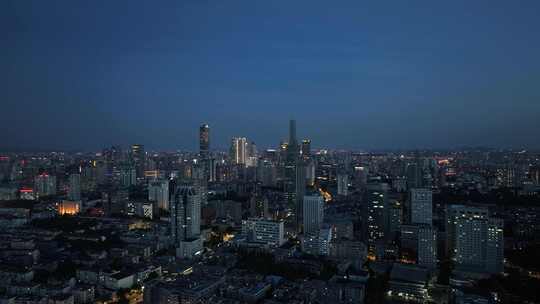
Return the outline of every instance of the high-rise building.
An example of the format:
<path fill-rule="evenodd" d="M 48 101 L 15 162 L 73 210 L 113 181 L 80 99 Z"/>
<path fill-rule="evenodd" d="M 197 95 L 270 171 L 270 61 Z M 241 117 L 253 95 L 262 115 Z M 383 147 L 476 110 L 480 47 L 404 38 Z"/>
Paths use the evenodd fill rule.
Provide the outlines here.
<path fill-rule="evenodd" d="M 248 158 L 248 142 L 246 138 L 244 137 L 236 137 L 232 139 L 231 146 L 231 159 L 233 163 L 233 164 L 242 165 L 246 166 L 246 162 Z"/>
<path fill-rule="evenodd" d="M 124 166 L 120 171 L 120 184 L 124 187 L 130 187 L 136 185 L 137 179 L 137 177 L 136 168 L 135 168 L 131 166 Z"/>
<path fill-rule="evenodd" d="M 286 155 L 284 171 L 285 175 L 284 187 L 284 191 L 290 207 L 294 212 L 297 229 L 300 230 L 302 223 L 302 219 L 303 213 L 302 209 L 303 199 L 303 195 L 305 192 L 306 179 L 305 164 L 299 160 L 299 147 L 296 135 L 296 120 L 290 120 L 289 125 L 289 141 L 286 147 Z"/>
<path fill-rule="evenodd" d="M 337 175 L 337 193 L 338 195 L 347 196 L 348 194 L 348 176 L 346 173 L 342 172 Z"/>
<path fill-rule="evenodd" d="M 448 248 L 458 270 L 473 272 L 478 272 L 497 273 L 503 270 L 504 249 L 503 236 L 503 221 L 495 218 L 491 218 L 487 207 L 479 206 L 451 205 L 447 209 L 447 220 Z"/>
<path fill-rule="evenodd" d="M 312 160 L 308 160 L 306 166 L 306 182 L 308 186 L 313 186 L 315 182 L 315 162 Z"/>
<path fill-rule="evenodd" d="M 296 172 L 295 181 L 295 197 L 296 203 L 295 201 L 296 212 L 295 210 L 296 219 L 297 231 L 301 231 L 303 220 L 303 202 L 306 190 L 306 173 L 305 164 L 303 160 L 298 160 L 295 168 Z"/>
<path fill-rule="evenodd" d="M 202 166 L 203 170 L 203 178 L 207 181 L 215 181 L 215 171 L 212 166 L 214 165 L 210 156 L 210 129 L 208 124 L 202 124 L 199 129 L 199 145 L 200 151 L 199 149 L 200 162 Z M 211 174 L 214 174 L 213 178 L 212 178 Z"/>
<path fill-rule="evenodd" d="M 417 152 L 414 159 L 414 162 L 409 163 L 407 166 L 407 184 L 409 189 L 416 188 L 423 188 L 424 184 L 423 165 L 419 156 Z"/>
<path fill-rule="evenodd" d="M 256 167 L 258 162 L 258 153 L 256 144 L 252 141 L 250 143 L 249 141 L 247 147 L 246 162 L 246 166 L 249 167 Z"/>
<path fill-rule="evenodd" d="M 498 218 L 490 218 L 488 222 L 487 234 L 486 251 L 486 268 L 487 272 L 492 273 L 498 273 L 503 272 L 504 268 L 503 261 L 504 263 L 504 234 L 503 236 L 504 228 L 504 223 L 502 219 Z"/>
<path fill-rule="evenodd" d="M 410 223 L 415 224 L 425 224 L 432 225 L 432 189 L 416 188 L 410 189 L 409 201 Z"/>
<path fill-rule="evenodd" d="M 401 229 L 401 225 L 403 224 L 403 207 L 400 201 L 394 197 L 389 197 L 388 206 L 388 216 L 387 235 L 389 239 L 394 239 L 398 236 Z"/>
<path fill-rule="evenodd" d="M 217 175 L 216 171 L 217 167 L 217 163 L 216 159 L 212 158 L 208 159 L 207 168 L 208 166 L 208 180 L 209 182 L 213 182 L 217 181 Z"/>
<path fill-rule="evenodd" d="M 385 235 L 385 228 L 387 221 L 387 197 L 388 185 L 384 183 L 375 183 L 371 184 L 368 184 L 363 204 L 362 221 L 364 236 L 367 241 L 368 249 L 371 254 L 375 253 L 376 246 L 377 242 L 384 239 Z"/>
<path fill-rule="evenodd" d="M 146 156 L 144 148 L 144 145 L 138 144 L 133 144 L 131 147 L 131 157 L 136 170 L 137 178 L 144 177 L 144 175 Z"/>
<path fill-rule="evenodd" d="M 203 124 L 200 126 L 199 133 L 199 139 L 200 155 L 202 159 L 206 159 L 209 157 L 210 143 L 210 139 L 209 135 L 210 129 L 208 124 Z"/>
<path fill-rule="evenodd" d="M 72 174 L 70 174 L 69 179 L 68 199 L 72 201 L 80 201 L 81 199 L 81 178 L 80 174 L 76 173 Z"/>
<path fill-rule="evenodd" d="M 279 247 L 285 243 L 284 232 L 284 223 L 281 221 L 277 221 L 269 220 L 262 218 L 249 218 L 249 219 L 242 221 L 242 234 L 246 237 L 248 242 L 255 243 L 260 243 L 260 244 L 272 247 Z"/>
<path fill-rule="evenodd" d="M 289 141 L 287 147 L 287 163 L 291 165 L 295 165 L 299 155 L 299 149 L 297 140 L 296 135 L 296 121 L 294 120 L 290 120 L 289 125 Z"/>
<path fill-rule="evenodd" d="M 303 140 L 302 141 L 301 150 L 302 158 L 307 159 L 309 159 L 311 156 L 311 140 L 309 139 L 305 139 Z"/>
<path fill-rule="evenodd" d="M 177 188 L 170 204 L 171 228 L 171 234 L 176 250 L 177 256 L 183 258 L 192 258 L 202 250 L 202 241 L 200 235 L 201 203 L 200 194 L 196 192 L 196 188 L 192 186 L 182 185 Z"/>
<path fill-rule="evenodd" d="M 437 265 L 437 238 L 436 231 L 432 225 L 423 224 L 419 224 L 418 230 L 417 261 L 418 265 L 423 266 L 429 269 L 434 269 Z"/>
<path fill-rule="evenodd" d="M 169 210 L 169 180 L 159 180 L 150 182 L 148 189 L 149 201 L 153 201 L 157 203 L 157 204 L 160 209 Z"/>
<path fill-rule="evenodd" d="M 323 228 L 313 232 L 304 235 L 302 242 L 302 251 L 309 254 L 313 255 L 324 256 L 328 256 L 330 253 L 332 237 L 331 228 Z"/>
<path fill-rule="evenodd" d="M 324 219 L 324 201 L 323 197 L 319 194 L 314 192 L 304 196 L 303 207 L 303 219 L 304 233 L 307 234 L 317 232 L 321 229 Z"/>
<path fill-rule="evenodd" d="M 34 191 L 38 197 L 42 196 L 55 195 L 56 193 L 56 177 L 45 172 L 35 177 L 34 182 Z"/>

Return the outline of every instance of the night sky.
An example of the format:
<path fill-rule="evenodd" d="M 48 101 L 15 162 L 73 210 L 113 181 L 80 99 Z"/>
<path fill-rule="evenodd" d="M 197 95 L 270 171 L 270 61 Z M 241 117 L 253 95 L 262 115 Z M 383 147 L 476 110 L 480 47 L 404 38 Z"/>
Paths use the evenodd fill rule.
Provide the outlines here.
<path fill-rule="evenodd" d="M 0 149 L 73 149 L 96 150 L 114 144 L 141 143 L 152 149 L 197 149 L 198 127 L 203 121 L 211 124 L 211 149 L 226 149 L 232 136 L 246 136 L 262 148 L 274 146 L 287 137 L 288 119 L 297 118 L 299 138 L 310 137 L 314 147 L 363 149 L 408 148 L 448 148 L 465 146 L 516 147 L 540 148 L 540 1 L 256 1 L 207 1 L 203 0 L 183 1 L 50 1 L 0 0 L 0 103 Z"/>

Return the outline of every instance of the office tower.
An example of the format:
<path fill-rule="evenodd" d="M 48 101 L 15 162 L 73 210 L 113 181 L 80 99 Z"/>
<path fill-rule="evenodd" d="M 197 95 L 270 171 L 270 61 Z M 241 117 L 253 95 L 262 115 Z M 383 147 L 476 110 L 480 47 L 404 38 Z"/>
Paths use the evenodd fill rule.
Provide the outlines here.
<path fill-rule="evenodd" d="M 424 182 L 423 165 L 419 156 L 416 152 L 414 159 L 414 161 L 408 164 L 406 169 L 407 173 L 407 184 L 409 189 L 416 188 L 423 188 L 424 186 Z"/>
<path fill-rule="evenodd" d="M 302 158 L 306 160 L 310 158 L 311 156 L 311 140 L 309 139 L 305 139 L 303 140 L 302 141 L 301 150 Z"/>
<path fill-rule="evenodd" d="M 369 169 L 366 167 L 359 166 L 355 166 L 354 169 L 354 184 L 356 188 L 363 188 L 367 183 L 369 173 Z"/>
<path fill-rule="evenodd" d="M 432 226 L 427 224 L 419 224 L 418 231 L 417 260 L 417 264 L 425 267 L 429 269 L 434 269 L 437 265 L 437 237 L 436 232 Z"/>
<path fill-rule="evenodd" d="M 301 229 L 303 212 L 302 209 L 303 197 L 303 193 L 305 193 L 305 165 L 299 162 L 299 148 L 296 136 L 296 124 L 295 120 L 290 120 L 289 125 L 289 141 L 286 147 L 286 154 L 284 172 L 284 190 L 286 198 L 291 209 L 294 211 L 296 224 L 298 231 Z"/>
<path fill-rule="evenodd" d="M 425 189 L 415 188 L 410 190 L 409 201 L 409 216 L 410 223 L 415 224 L 425 224 L 432 225 L 432 189 Z"/>
<path fill-rule="evenodd" d="M 145 164 L 146 158 L 144 147 L 143 145 L 137 144 L 133 144 L 131 147 L 131 157 L 136 170 L 137 177 L 140 178 L 144 177 Z"/>
<path fill-rule="evenodd" d="M 495 218 L 490 218 L 487 207 L 479 206 L 451 205 L 447 208 L 447 220 L 448 248 L 458 270 L 470 272 L 479 272 L 496 273 L 502 271 L 503 267 L 503 221 Z"/>
<path fill-rule="evenodd" d="M 348 194 L 348 176 L 346 173 L 342 172 L 337 175 L 337 193 L 338 195 L 347 196 Z"/>
<path fill-rule="evenodd" d="M 157 203 L 157 204 L 160 209 L 169 210 L 169 180 L 159 180 L 150 182 L 148 189 L 148 197 L 149 201 L 153 201 Z"/>
<path fill-rule="evenodd" d="M 76 173 L 75 174 L 71 174 L 69 177 L 68 199 L 72 201 L 80 201 L 81 199 L 81 178 L 80 174 Z"/>
<path fill-rule="evenodd" d="M 308 160 L 306 164 L 305 170 L 306 172 L 306 182 L 308 186 L 313 186 L 315 183 L 315 162 L 312 160 Z"/>
<path fill-rule="evenodd" d="M 287 160 L 288 164 L 294 165 L 296 162 L 298 158 L 299 154 L 299 149 L 297 140 L 296 135 L 296 121 L 294 120 L 290 120 L 289 125 L 289 141 L 287 147 Z"/>
<path fill-rule="evenodd" d="M 330 228 L 323 228 L 314 232 L 304 235 L 302 242 L 302 251 L 308 254 L 319 256 L 328 256 L 330 253 L 330 246 L 332 239 L 332 233 Z"/>
<path fill-rule="evenodd" d="M 49 174 L 45 172 L 35 177 L 34 182 L 34 192 L 36 193 L 37 197 L 43 196 L 54 195 L 56 194 L 56 177 Z"/>
<path fill-rule="evenodd" d="M 324 200 L 322 196 L 316 192 L 312 192 L 304 196 L 303 209 L 303 223 L 304 233 L 306 234 L 318 232 L 321 228 L 324 220 Z"/>
<path fill-rule="evenodd" d="M 242 165 L 246 166 L 246 162 L 248 155 L 248 143 L 246 138 L 244 137 L 236 137 L 232 139 L 231 146 L 231 159 L 233 163 L 233 164 Z"/>
<path fill-rule="evenodd" d="M 177 256 L 183 258 L 191 258 L 202 250 L 202 241 L 200 235 L 201 203 L 200 194 L 196 192 L 196 188 L 192 186 L 183 185 L 177 186 L 170 205 L 171 227 L 171 233 Z"/>
<path fill-rule="evenodd" d="M 369 252 L 373 255 L 375 252 L 375 247 L 377 242 L 385 237 L 385 225 L 387 222 L 387 192 L 388 188 L 387 184 L 372 183 L 367 185 L 367 190 L 364 197 L 362 222 L 365 240 L 367 240 Z"/>
<path fill-rule="evenodd" d="M 113 146 L 109 148 L 102 151 L 102 162 L 97 163 L 97 167 L 99 167 L 100 173 L 99 179 L 99 183 L 108 183 L 112 182 L 113 173 L 117 168 L 123 160 L 122 153 L 122 149 L 117 146 Z"/>
<path fill-rule="evenodd" d="M 250 143 L 249 141 L 247 145 L 246 160 L 246 166 L 249 167 L 256 167 L 258 162 L 258 153 L 256 144 L 252 141 Z"/>
<path fill-rule="evenodd" d="M 134 167 L 128 166 L 124 166 L 120 171 L 120 184 L 124 187 L 130 187 L 136 185 L 137 177 L 136 169 Z"/>
<path fill-rule="evenodd" d="M 208 124 L 203 124 L 200 126 L 199 133 L 199 139 L 200 149 L 199 154 L 200 152 L 201 159 L 206 159 L 209 157 L 210 143 L 210 139 L 209 135 L 210 129 Z"/>
<path fill-rule="evenodd" d="M 504 268 L 503 261 L 504 263 L 504 240 L 503 229 L 504 223 L 502 219 L 496 218 L 490 218 L 488 222 L 488 226 L 486 248 L 486 271 L 490 273 L 499 273 L 503 272 Z"/>
<path fill-rule="evenodd" d="M 418 232 L 420 224 L 402 224 L 400 230 L 400 246 L 402 257 L 408 260 L 417 260 L 418 240 L 418 236 L 419 232 Z"/>
<path fill-rule="evenodd" d="M 285 243 L 284 232 L 284 225 L 283 221 L 277 221 L 269 220 L 262 218 L 249 218 L 249 219 L 242 221 L 242 234 L 246 237 L 248 242 L 253 243 L 257 243 L 268 246 L 273 247 L 279 247 Z"/>
<path fill-rule="evenodd" d="M 278 158 L 279 163 L 285 164 L 287 160 L 288 150 L 288 142 L 281 141 L 279 145 Z"/>
<path fill-rule="evenodd" d="M 108 191 L 102 192 L 102 200 L 104 212 L 106 216 L 110 216 L 124 213 L 126 204 L 129 200 L 129 190 L 122 190 L 114 191 L 109 189 Z"/>
<path fill-rule="evenodd" d="M 395 198 L 389 198 L 388 207 L 388 220 L 387 231 L 388 239 L 393 240 L 398 236 L 401 229 L 401 225 L 403 224 L 403 207 L 399 200 Z"/>
<path fill-rule="evenodd" d="M 210 129 L 208 124 L 202 124 L 199 129 L 199 148 L 200 146 L 199 154 L 200 158 L 199 160 L 203 168 L 203 178 L 207 181 L 211 181 L 211 168 L 210 168 L 212 164 L 210 158 L 210 133 L 209 135 Z"/>
<path fill-rule="evenodd" d="M 277 181 L 277 169 L 275 165 L 269 161 L 264 160 L 258 163 L 258 168 L 257 172 L 258 176 L 258 180 L 261 182 L 263 186 L 275 186 Z"/>
<path fill-rule="evenodd" d="M 216 159 L 212 158 L 211 158 L 207 160 L 208 176 L 208 180 L 209 182 L 213 182 L 217 181 L 217 176 L 216 171 L 217 167 L 217 163 Z"/>
<path fill-rule="evenodd" d="M 305 164 L 303 160 L 298 160 L 295 168 L 296 172 L 295 181 L 295 203 L 296 209 L 295 213 L 296 215 L 296 219 L 297 231 L 301 231 L 302 227 L 303 217 L 303 202 L 306 190 L 306 176 L 305 178 L 306 173 Z"/>
<path fill-rule="evenodd" d="M 192 177 L 193 186 L 200 197 L 200 202 L 201 206 L 205 206 L 207 203 L 208 181 L 206 175 L 205 168 L 204 164 L 198 163 L 192 167 L 193 172 Z"/>

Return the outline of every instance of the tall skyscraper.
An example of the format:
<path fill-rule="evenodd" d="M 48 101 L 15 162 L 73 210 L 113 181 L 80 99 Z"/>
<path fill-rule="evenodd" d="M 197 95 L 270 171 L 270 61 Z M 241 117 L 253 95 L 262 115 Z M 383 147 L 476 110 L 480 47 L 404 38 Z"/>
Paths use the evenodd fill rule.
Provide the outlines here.
<path fill-rule="evenodd" d="M 340 172 L 337 176 L 337 193 L 338 195 L 347 196 L 348 194 L 348 175 L 344 172 Z"/>
<path fill-rule="evenodd" d="M 158 207 L 165 210 L 169 210 L 169 180 L 159 180 L 150 182 L 148 189 L 149 201 L 153 201 L 157 203 Z"/>
<path fill-rule="evenodd" d="M 302 158 L 307 159 L 309 159 L 311 156 L 311 140 L 309 139 L 305 139 L 303 140 L 302 141 L 301 150 Z"/>
<path fill-rule="evenodd" d="M 332 232 L 330 228 L 323 228 L 316 231 L 318 232 L 306 234 L 302 242 L 302 251 L 309 254 L 319 256 L 327 256 L 330 252 L 332 236 Z"/>
<path fill-rule="evenodd" d="M 417 250 L 417 261 L 418 265 L 423 266 L 429 269 L 434 269 L 437 265 L 437 239 L 436 232 L 432 225 L 424 224 L 418 224 L 418 232 L 417 239 L 418 237 Z"/>
<path fill-rule="evenodd" d="M 126 187 L 130 187 L 136 185 L 137 179 L 137 175 L 136 170 L 134 167 L 127 165 L 129 166 L 123 166 L 120 170 L 120 182 L 121 186 Z"/>
<path fill-rule="evenodd" d="M 315 182 L 316 173 L 315 170 L 315 162 L 312 160 L 308 160 L 306 166 L 306 182 L 308 186 L 313 186 Z"/>
<path fill-rule="evenodd" d="M 303 214 L 302 207 L 306 181 L 305 180 L 305 164 L 299 162 L 299 147 L 296 135 L 296 120 L 290 120 L 289 125 L 289 141 L 286 148 L 285 173 L 285 179 L 284 188 L 289 206 L 294 212 L 298 231 L 300 230 L 302 223 L 302 218 Z"/>
<path fill-rule="evenodd" d="M 387 221 L 388 214 L 387 209 L 387 197 L 388 185 L 384 183 L 376 183 L 372 184 L 368 184 L 363 203 L 362 222 L 365 239 L 367 240 L 369 252 L 374 255 L 377 242 L 384 239 L 385 235 L 385 228 Z"/>
<path fill-rule="evenodd" d="M 416 188 L 410 189 L 409 201 L 410 223 L 415 224 L 425 224 L 432 225 L 432 189 Z"/>
<path fill-rule="evenodd" d="M 447 221 L 448 247 L 457 269 L 462 271 L 495 273 L 503 271 L 504 248 L 503 237 L 503 223 L 502 219 L 490 218 L 487 207 L 479 206 L 451 205 L 447 207 Z"/>
<path fill-rule="evenodd" d="M 289 125 L 289 141 L 287 147 L 287 160 L 288 164 L 292 165 L 296 164 L 299 154 L 299 149 L 297 140 L 296 135 L 296 121 L 294 120 L 290 120 Z"/>
<path fill-rule="evenodd" d="M 200 126 L 199 133 L 199 139 L 200 153 L 201 159 L 206 159 L 209 157 L 210 143 L 210 139 L 209 135 L 210 129 L 208 124 L 203 124 Z"/>
<path fill-rule="evenodd" d="M 202 241 L 200 235 L 201 203 L 201 197 L 194 186 L 182 185 L 177 188 L 170 204 L 171 228 L 171 235 L 176 248 L 177 256 L 183 258 L 191 258 L 202 249 Z"/>
<path fill-rule="evenodd" d="M 503 272 L 504 268 L 503 262 L 504 260 L 504 223 L 502 219 L 498 218 L 490 218 L 488 222 L 487 234 L 486 251 L 486 268 L 487 272 L 492 273 L 498 273 Z"/>
<path fill-rule="evenodd" d="M 199 154 L 200 158 L 199 160 L 203 170 L 203 178 L 207 182 L 211 180 L 211 168 L 212 163 L 210 157 L 210 129 L 208 124 L 202 124 L 199 129 L 199 148 L 200 146 Z"/>
<path fill-rule="evenodd" d="M 324 200 L 322 196 L 316 192 L 312 192 L 304 196 L 303 207 L 303 216 L 304 232 L 305 234 L 316 233 L 321 229 L 324 219 Z"/>
<path fill-rule="evenodd" d="M 409 163 L 407 166 L 407 184 L 409 189 L 416 188 L 421 188 L 425 187 L 424 182 L 423 165 L 419 156 L 418 153 L 415 153 L 414 162 Z"/>
<path fill-rule="evenodd" d="M 304 198 L 306 190 L 306 171 L 305 162 L 301 160 L 298 160 L 295 167 L 296 172 L 295 179 L 295 205 L 296 209 L 295 213 L 296 215 L 296 219 L 297 231 L 301 231 L 301 228 L 303 224 L 303 208 Z"/>
<path fill-rule="evenodd" d="M 139 178 L 144 177 L 144 173 L 145 167 L 146 156 L 144 148 L 144 145 L 138 144 L 133 144 L 131 147 L 131 155 L 132 161 L 135 167 L 137 176 Z"/>
<path fill-rule="evenodd" d="M 248 156 L 248 142 L 246 138 L 244 137 L 234 137 L 236 138 L 232 138 L 230 153 L 231 159 L 234 164 L 241 165 L 246 165 L 246 163 Z"/>
<path fill-rule="evenodd" d="M 81 199 L 81 178 L 80 174 L 76 173 L 75 174 L 71 174 L 69 177 L 68 199 L 72 201 L 80 201 Z"/>

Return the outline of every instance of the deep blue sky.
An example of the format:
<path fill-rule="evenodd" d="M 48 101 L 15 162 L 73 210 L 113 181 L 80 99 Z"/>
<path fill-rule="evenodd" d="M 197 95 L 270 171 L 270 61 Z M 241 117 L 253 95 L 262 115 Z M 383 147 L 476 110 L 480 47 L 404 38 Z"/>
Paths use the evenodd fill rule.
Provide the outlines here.
<path fill-rule="evenodd" d="M 297 118 L 299 136 L 312 138 L 314 146 L 337 148 L 407 148 L 479 145 L 498 147 L 540 147 L 540 1 L 255 1 L 133 1 L 49 1 L 5 0 L 0 2 L 0 99 L 1 105 L 0 148 L 31 148 L 98 149 L 107 145 L 138 142 L 157 149 L 196 149 L 198 125 L 204 121 L 210 123 L 212 148 L 227 148 L 231 136 L 247 136 L 261 147 L 273 146 L 287 137 L 288 118 Z"/>

